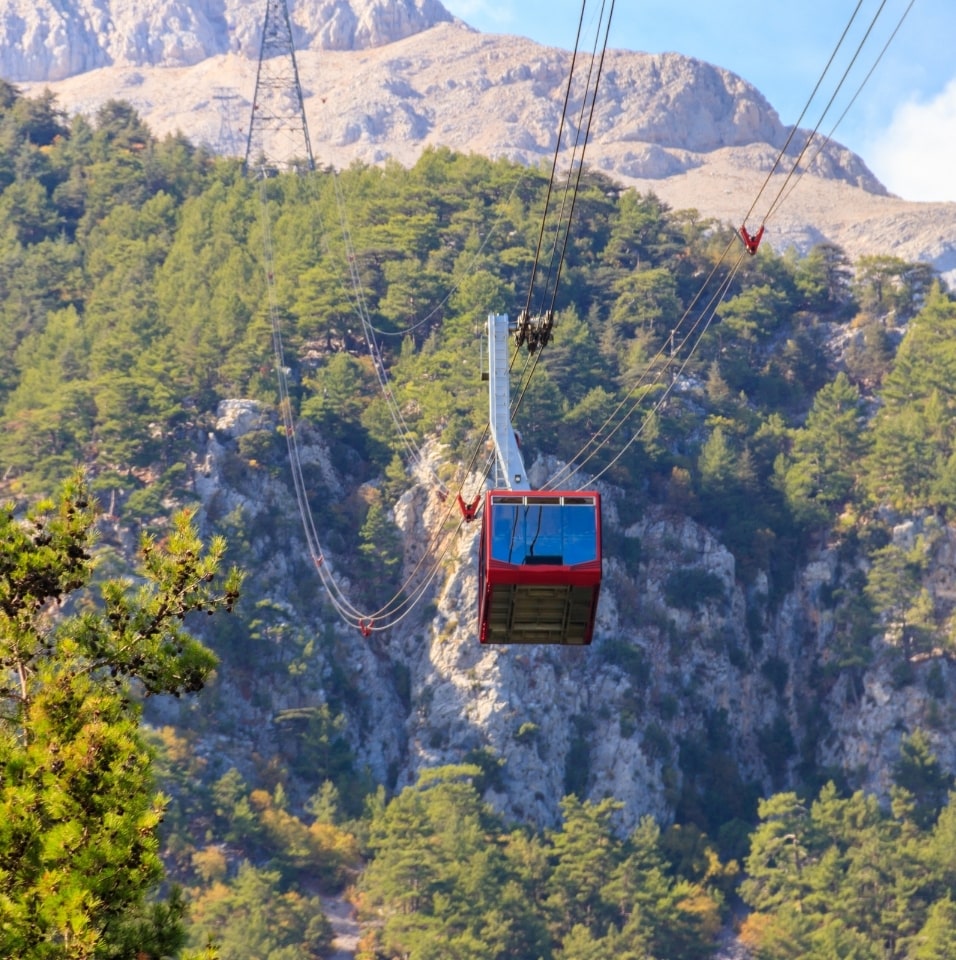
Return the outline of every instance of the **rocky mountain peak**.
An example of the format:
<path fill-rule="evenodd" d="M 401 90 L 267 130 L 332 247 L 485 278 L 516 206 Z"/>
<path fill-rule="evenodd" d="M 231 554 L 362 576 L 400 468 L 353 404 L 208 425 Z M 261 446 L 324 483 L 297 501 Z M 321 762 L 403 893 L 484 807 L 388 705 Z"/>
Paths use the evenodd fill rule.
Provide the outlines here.
<path fill-rule="evenodd" d="M 0 75 L 11 82 L 56 81 L 102 67 L 179 67 L 195 65 L 210 57 L 233 52 L 258 51 L 267 5 L 265 0 L 253 4 L 247 0 L 70 0 L 0 0 Z M 440 23 L 456 20 L 438 0 L 287 0 L 296 47 L 329 50 L 358 50 L 376 47 L 409 37 Z"/>
<path fill-rule="evenodd" d="M 532 164 L 552 162 L 571 55 L 518 36 L 480 34 L 452 16 L 438 0 L 288 0 L 312 151 L 319 163 L 342 169 L 357 161 L 374 165 L 391 159 L 410 167 L 427 148 L 443 147 Z M 108 99 L 129 101 L 156 135 L 180 132 L 220 153 L 241 156 L 246 146 L 266 0 L 0 0 L 0 74 L 32 96 L 49 87 L 65 111 L 92 115 Z M 587 163 L 625 186 L 651 192 L 676 209 L 691 209 L 736 226 L 769 175 L 790 131 L 759 90 L 728 70 L 675 53 L 657 54 L 609 50 Z M 837 244 L 851 257 L 890 253 L 906 260 L 931 262 L 949 283 L 956 284 L 955 205 L 908 202 L 889 195 L 861 158 L 834 140 L 816 138 L 767 230 L 766 246 L 803 252 L 824 241 Z M 803 134 L 789 148 L 785 168 L 800 153 Z M 774 187 L 788 175 L 778 169 Z"/>

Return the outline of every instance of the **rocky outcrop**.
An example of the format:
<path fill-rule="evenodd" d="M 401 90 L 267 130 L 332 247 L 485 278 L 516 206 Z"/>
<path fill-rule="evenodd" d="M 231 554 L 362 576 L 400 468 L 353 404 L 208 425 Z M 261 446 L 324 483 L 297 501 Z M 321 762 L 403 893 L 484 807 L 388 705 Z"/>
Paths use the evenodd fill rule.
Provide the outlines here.
<path fill-rule="evenodd" d="M 181 67 L 194 65 L 210 57 L 237 51 L 257 57 L 267 4 L 233 0 L 72 0 L 68 5 L 52 0 L 1 0 L 0 5 L 0 75 L 10 81 L 56 81 L 103 67 Z M 357 50 L 391 43 L 453 18 L 437 0 L 287 0 L 295 45 L 304 49 Z"/>
<path fill-rule="evenodd" d="M 799 782 L 801 768 L 841 770 L 849 782 L 886 796 L 904 734 L 925 730 L 945 770 L 956 771 L 956 745 L 947 733 L 956 727 L 956 668 L 942 655 L 907 663 L 888 638 L 873 636 L 871 661 L 864 671 L 843 671 L 834 664 L 840 629 L 829 599 L 856 569 L 840 552 L 823 547 L 802 566 L 788 595 L 770 604 L 762 576 L 746 587 L 739 582 L 733 555 L 705 529 L 679 513 L 655 508 L 634 522 L 622 523 L 623 495 L 613 488 L 604 488 L 605 572 L 594 642 L 590 648 L 481 646 L 475 638 L 477 529 L 466 527 L 455 537 L 434 584 L 393 628 L 367 637 L 338 618 L 326 599 L 302 537 L 296 503 L 282 471 L 243 458 L 241 440 L 256 432 L 276 433 L 275 418 L 253 401 L 227 401 L 196 465 L 196 491 L 207 519 L 247 545 L 243 630 L 261 634 L 245 655 L 228 657 L 214 684 L 192 703 L 152 704 L 153 720 L 187 722 L 198 731 L 212 777 L 234 765 L 254 781 L 255 761 L 291 750 L 281 716 L 334 701 L 349 719 L 347 734 L 359 767 L 394 789 L 414 781 L 423 768 L 484 757 L 497 766 L 486 796 L 507 818 L 546 826 L 558 822 L 560 798 L 571 788 L 594 799 L 612 795 L 623 803 L 622 826 L 631 827 L 646 813 L 668 822 L 683 789 L 696 790 L 728 819 L 746 790 L 766 795 Z M 408 574 L 430 568 L 429 545 L 447 524 L 447 506 L 434 494 L 433 471 L 440 463 L 434 448 L 419 461 L 415 478 L 395 509 Z M 338 473 L 321 438 L 302 427 L 299 450 L 322 496 L 341 503 L 348 485 Z M 956 530 L 936 529 L 933 590 L 948 604 L 956 576 Z M 335 552 L 325 551 L 325 559 L 346 597 L 357 587 L 341 577 Z M 557 465 L 539 462 L 530 471 L 538 485 Z"/>
<path fill-rule="evenodd" d="M 382 46 L 423 31 L 440 22 L 450 22 L 454 19 L 438 0 L 405 0 L 399 3 L 392 0 L 325 0 L 308 20 L 313 31 L 304 44 L 311 49 L 340 50 L 359 50 Z"/>

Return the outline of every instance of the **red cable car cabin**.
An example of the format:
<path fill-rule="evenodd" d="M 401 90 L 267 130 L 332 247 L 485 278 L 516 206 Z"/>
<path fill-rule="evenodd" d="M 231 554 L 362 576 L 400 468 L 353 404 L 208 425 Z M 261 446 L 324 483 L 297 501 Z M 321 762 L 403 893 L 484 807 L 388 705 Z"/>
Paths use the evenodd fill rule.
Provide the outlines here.
<path fill-rule="evenodd" d="M 598 492 L 542 492 L 495 490 L 487 492 L 482 521 L 479 564 L 479 642 L 584 645 L 591 643 L 602 572 L 600 498 Z"/>

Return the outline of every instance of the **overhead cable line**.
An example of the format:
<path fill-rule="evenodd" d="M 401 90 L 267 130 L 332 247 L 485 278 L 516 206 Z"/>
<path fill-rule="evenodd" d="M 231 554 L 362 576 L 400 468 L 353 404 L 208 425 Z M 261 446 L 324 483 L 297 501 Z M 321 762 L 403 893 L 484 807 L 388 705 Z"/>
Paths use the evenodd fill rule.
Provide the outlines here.
<path fill-rule="evenodd" d="M 660 383 L 673 366 L 678 368 L 665 391 L 645 417 L 635 433 L 625 445 L 626 450 L 642 434 L 651 416 L 659 410 L 663 401 L 672 391 L 677 377 L 681 374 L 715 318 L 717 309 L 726 297 L 743 259 L 743 252 L 739 254 L 728 272 L 689 328 L 684 331 L 683 326 L 736 243 L 736 239 L 731 239 L 677 323 L 672 329 L 657 352 L 647 363 L 641 375 L 589 439 L 570 460 L 547 484 L 548 489 L 559 489 L 577 474 L 600 452 L 623 427 L 656 385 Z M 588 481 L 593 482 L 605 473 L 621 456 L 623 449 L 612 462 Z M 688 356 L 681 359 L 681 351 L 694 337 Z M 634 396 L 643 388 L 639 396 Z"/>
<path fill-rule="evenodd" d="M 781 204 L 788 199 L 811 166 L 815 160 L 832 140 L 836 131 L 845 118 L 868 83 L 894 40 L 917 0 L 909 0 L 908 4 L 868 71 L 845 107 L 826 135 L 815 148 L 808 161 L 794 183 L 790 187 L 785 197 L 781 200 Z"/>
<path fill-rule="evenodd" d="M 573 144 L 568 176 L 565 181 L 551 250 L 544 302 L 550 301 L 553 307 L 559 277 L 566 253 L 570 227 L 570 217 L 580 185 L 584 156 L 590 131 L 601 73 L 599 66 L 595 77 L 595 61 L 603 62 L 614 4 L 611 0 L 599 58 L 596 53 L 608 0 L 602 0 L 595 41 L 582 98 L 581 117 L 590 102 L 590 112 L 587 124 L 579 119 Z M 518 318 L 517 346 L 508 369 L 514 368 L 525 334 L 521 333 L 523 323 L 530 324 L 535 285 L 542 258 L 552 205 L 558 180 L 557 174 L 572 95 L 587 4 L 587 0 L 582 0 L 574 47 L 563 101 L 556 142 L 525 305 Z M 541 356 L 527 357 L 519 382 L 523 383 L 511 408 L 512 420 L 520 405 Z M 464 482 L 456 495 L 463 514 L 469 519 L 474 519 L 480 509 L 480 495 L 470 500 L 464 497 Z M 487 423 L 477 441 L 470 461 L 472 465 L 476 462 L 489 431 Z M 482 484 L 486 481 L 495 463 L 492 455 L 483 473 Z M 550 326 L 540 345 L 546 345 L 550 331 Z M 563 244 L 560 232 L 565 222 Z M 578 165 L 576 178 L 574 174 L 576 158 Z M 553 320 L 553 308 L 547 314 Z"/>
<path fill-rule="evenodd" d="M 597 95 L 603 71 L 614 6 L 612 1 L 604 31 L 604 38 L 601 47 L 600 56 L 596 55 L 597 38 L 589 66 L 586 90 L 591 90 L 591 75 L 597 61 L 597 70 L 589 105 L 587 107 L 587 96 L 583 97 L 577 128 L 578 132 L 575 139 L 575 150 L 581 137 L 579 132 L 584 125 L 584 134 L 581 146 L 581 154 L 574 180 L 574 187 L 570 194 L 569 208 L 565 218 L 563 207 L 557 224 L 564 223 L 564 234 L 560 241 L 556 237 L 556 248 L 560 242 L 560 254 L 554 267 L 554 282 L 551 289 L 551 295 L 547 310 L 553 314 L 556 304 L 557 292 L 570 238 L 570 231 L 577 199 L 579 194 L 584 167 L 584 152 L 589 141 L 597 103 Z M 599 35 L 605 7 L 603 2 L 597 31 Z M 569 168 L 569 182 L 574 168 L 573 161 Z M 584 120 L 584 110 L 588 108 L 586 124 Z M 566 187 L 564 195 L 566 200 L 569 192 Z M 552 261 L 555 254 L 553 250 Z"/>
<path fill-rule="evenodd" d="M 814 87 L 801 112 L 796 121 L 792 126 L 788 135 L 763 183 L 757 192 L 744 218 L 744 225 L 749 221 L 761 197 L 768 186 L 798 130 L 801 122 L 821 86 L 826 75 L 833 63 L 853 23 L 863 4 L 864 0 L 858 0 L 853 12 Z"/>
<path fill-rule="evenodd" d="M 512 420 L 516 416 L 541 356 L 538 347 L 545 348 L 550 338 L 559 281 L 567 253 L 573 216 L 584 170 L 584 159 L 590 136 L 614 9 L 614 1 L 601 3 L 594 41 L 585 80 L 567 174 L 556 219 L 542 302 L 546 307 L 539 318 L 532 319 L 534 290 L 542 255 L 562 147 L 576 71 L 587 0 L 583 0 L 565 94 L 553 162 L 525 306 L 519 315 L 516 337 L 516 350 L 511 362 L 513 367 L 521 346 L 526 342 L 533 357 L 526 361 L 517 396 L 511 407 Z"/>
<path fill-rule="evenodd" d="M 382 352 L 377 341 L 358 268 L 358 262 L 348 221 L 346 205 L 337 174 L 332 172 L 333 188 L 345 251 L 346 265 L 351 288 L 351 297 L 354 310 L 360 322 L 375 376 L 378 382 L 398 437 L 410 462 L 423 468 L 430 474 L 440 490 L 447 494 L 443 481 L 426 461 L 418 444 L 411 439 L 412 434 L 391 387 Z"/>
<path fill-rule="evenodd" d="M 352 603 L 334 576 L 324 552 L 309 504 L 288 383 L 288 369 L 285 363 L 278 303 L 275 286 L 275 259 L 266 188 L 266 177 L 262 177 L 260 184 L 260 207 L 269 310 L 280 400 L 279 407 L 288 449 L 296 499 L 306 538 L 309 555 L 332 605 L 343 619 L 357 627 L 366 635 L 389 628 L 407 617 L 427 590 L 440 568 L 455 534 L 450 532 L 442 539 L 445 548 L 431 552 L 426 549 L 415 567 L 389 601 L 373 611 L 363 611 Z M 439 529 L 444 529 L 453 506 L 449 503 Z M 431 566 L 426 566 L 426 558 L 430 560 Z"/>
<path fill-rule="evenodd" d="M 882 0 L 878 8 L 850 60 L 840 79 L 803 147 L 794 162 L 784 182 L 781 186 L 763 219 L 764 224 L 771 217 L 778 207 L 790 181 L 811 144 L 826 116 L 832 107 L 847 78 L 876 24 L 888 0 Z"/>
<path fill-rule="evenodd" d="M 646 367 L 645 372 L 590 439 L 571 460 L 547 485 L 554 489 L 564 484 L 578 472 L 609 442 L 676 360 L 668 361 L 649 384 L 646 377 L 663 355 L 666 348 L 662 346 Z M 851 60 L 814 129 L 806 141 L 762 221 L 753 246 L 746 244 L 748 238 L 743 227 L 741 231 L 748 251 L 754 254 L 765 223 L 781 206 L 787 186 L 817 133 L 820 125 L 831 107 L 883 10 L 886 0 L 882 0 Z M 755 197 L 745 219 L 746 223 L 789 147 L 803 117 L 809 108 L 847 35 L 862 4 L 860 0 L 797 122 L 793 127 L 770 172 Z M 703 318 L 707 318 L 687 357 L 680 362 L 675 378 L 682 373 L 715 315 L 716 309 L 729 291 L 730 283 L 740 267 L 741 254 L 716 296 L 689 332 L 681 335 L 678 348 L 672 350 L 672 358 L 679 356 L 680 350 Z M 646 416 L 636 432 L 614 458 L 591 482 L 599 478 L 615 463 L 644 430 L 651 417 L 659 410 L 677 381 L 673 377 L 671 383 Z M 915 0 L 911 0 L 876 60 L 836 124 L 841 121 L 871 75 L 908 14 Z M 713 277 L 729 251 L 727 247 L 686 311 L 665 342 L 672 345 L 691 309 Z M 621 413 L 628 399 L 642 387 L 646 387 L 641 395 L 621 417 L 616 426 L 610 426 Z M 786 196 L 792 193 L 795 183 Z"/>
<path fill-rule="evenodd" d="M 797 121 L 793 126 L 784 145 L 745 217 L 739 233 L 749 253 L 755 254 L 766 224 L 782 203 L 784 195 L 789 196 L 787 189 L 800 164 L 818 133 L 819 129 L 869 38 L 886 4 L 886 0 L 882 0 L 818 120 L 792 164 L 788 173 L 763 217 L 758 231 L 752 236 L 748 234 L 746 225 L 760 198 L 770 181 L 798 129 L 800 123 L 813 101 L 845 40 L 864 0 L 859 0 L 846 26 Z M 908 7 L 897 27 L 898 28 L 909 11 Z M 863 84 L 871 75 L 867 74 Z M 896 34 L 895 29 L 890 39 Z M 882 51 L 877 60 L 882 57 Z"/>
<path fill-rule="evenodd" d="M 652 416 L 660 411 L 693 357 L 716 313 L 716 309 L 725 298 L 744 258 L 744 254 L 741 250 L 727 277 L 722 283 L 720 288 L 711 301 L 711 305 L 702 314 L 700 319 L 688 332 L 681 343 L 681 347 L 687 343 L 698 326 L 702 327 L 691 344 L 686 355 L 677 366 L 668 384 L 634 433 L 620 448 L 610 462 L 590 478 L 590 482 L 594 483 L 607 473 L 621 458 L 624 454 L 642 435 Z M 594 455 L 600 449 L 600 445 L 590 456 Z M 631 409 L 635 409 L 640 401 L 638 400 Z"/>

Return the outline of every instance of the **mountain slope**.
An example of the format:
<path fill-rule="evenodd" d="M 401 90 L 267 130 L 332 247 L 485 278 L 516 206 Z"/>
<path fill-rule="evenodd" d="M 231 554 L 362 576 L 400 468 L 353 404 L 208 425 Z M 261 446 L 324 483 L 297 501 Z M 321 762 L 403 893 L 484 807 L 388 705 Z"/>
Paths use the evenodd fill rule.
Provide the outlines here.
<path fill-rule="evenodd" d="M 379 3 L 339 5 L 295 5 L 293 19 L 326 26 L 296 29 L 297 59 L 314 155 L 319 163 L 343 167 L 356 160 L 374 164 L 392 158 L 408 166 L 431 144 L 534 164 L 551 163 L 571 54 L 516 37 L 479 34 L 448 16 L 440 5 L 404 4 L 401 17 L 388 19 Z M 774 110 L 754 87 L 728 71 L 676 54 L 654 55 L 612 50 L 607 65 L 587 162 L 624 184 L 655 193 L 676 208 L 697 208 L 702 214 L 739 225 L 764 182 L 788 133 Z M 179 131 L 219 149 L 243 156 L 255 86 L 258 46 L 252 12 L 243 8 L 207 21 L 202 43 L 193 44 L 185 27 L 176 51 L 162 40 L 167 34 L 157 28 L 146 45 L 105 66 L 100 54 L 83 59 L 86 71 L 54 83 L 24 82 L 27 92 L 50 86 L 68 111 L 92 112 L 109 97 L 129 100 L 156 133 Z M 793 190 L 769 223 L 766 242 L 781 251 L 794 244 L 801 252 L 824 239 L 844 247 L 851 257 L 881 253 L 930 262 L 951 282 L 956 278 L 956 204 L 911 203 L 889 196 L 859 157 L 835 142 L 808 151 L 808 171 L 787 186 Z M 753 215 L 761 219 L 786 178 L 782 172 L 773 179 Z M 5 68 L 12 79 L 27 79 L 8 58 Z M 84 48 L 67 33 L 69 51 Z M 356 27 L 353 32 L 334 26 L 347 20 Z M 392 41 L 368 47 L 374 38 Z"/>

